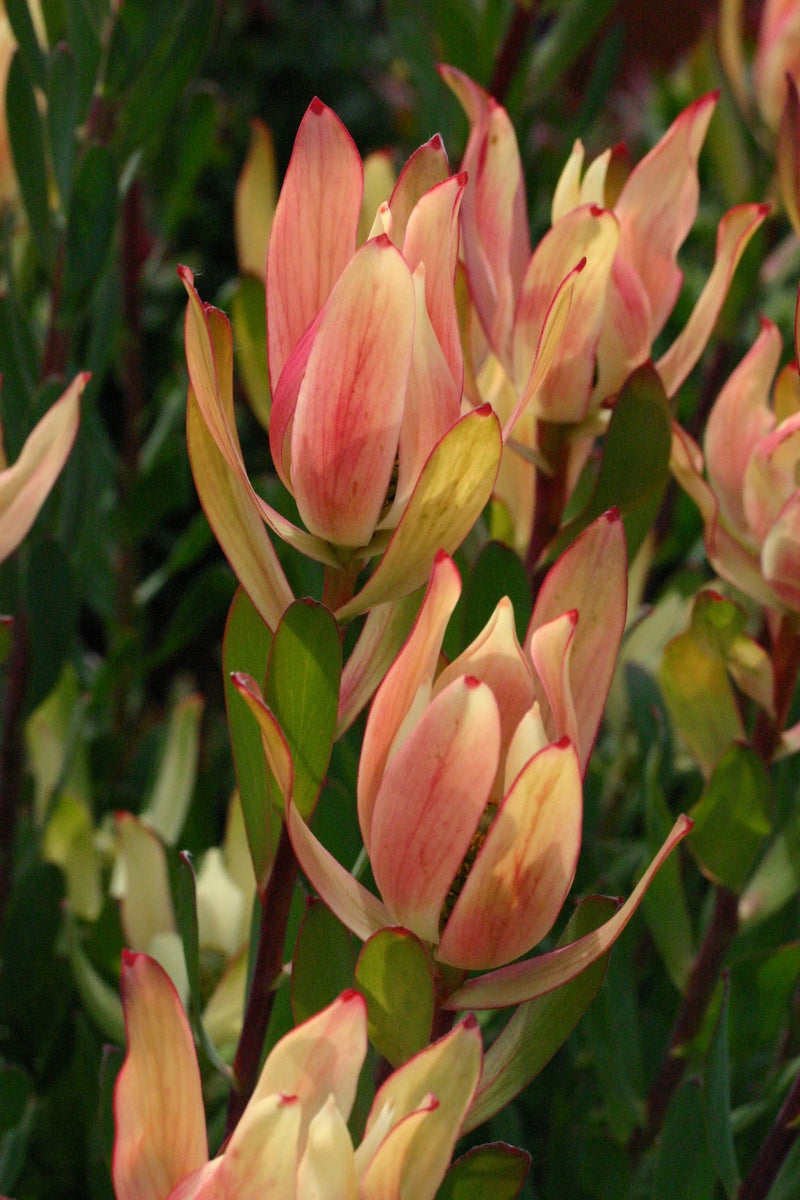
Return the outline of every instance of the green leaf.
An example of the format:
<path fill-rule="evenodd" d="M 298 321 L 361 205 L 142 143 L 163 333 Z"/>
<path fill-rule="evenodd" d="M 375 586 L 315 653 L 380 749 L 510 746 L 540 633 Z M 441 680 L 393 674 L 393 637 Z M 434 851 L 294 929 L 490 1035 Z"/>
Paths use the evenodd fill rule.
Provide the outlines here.
<path fill-rule="evenodd" d="M 312 899 L 309 903 L 300 928 L 292 960 L 291 987 L 292 1007 L 296 1023 L 301 1023 L 333 1002 L 342 991 L 353 986 L 356 958 L 352 935 L 322 902 Z"/>
<path fill-rule="evenodd" d="M 54 238 L 48 193 L 48 176 L 42 123 L 31 82 L 18 50 L 12 59 L 6 86 L 6 109 L 9 138 L 16 172 L 26 213 L 37 249 L 43 263 L 49 267 L 53 259 Z"/>
<path fill-rule="evenodd" d="M 297 600 L 285 611 L 275 632 L 270 649 L 264 698 L 279 724 L 288 744 L 294 768 L 294 801 L 305 821 L 311 817 L 328 765 L 335 731 L 342 663 L 342 651 L 337 623 L 331 612 L 323 605 L 309 600 Z"/>
<path fill-rule="evenodd" d="M 531 63 L 525 96 L 529 106 L 539 102 L 554 93 L 561 78 L 577 61 L 595 37 L 619 0 L 571 0 L 559 6 L 559 14 L 546 36 L 538 39 Z"/>
<path fill-rule="evenodd" d="M 530 1167 L 530 1155 L 524 1150 L 500 1143 L 477 1146 L 452 1164 L 436 1195 L 436 1200 L 488 1200 L 512 1200 L 519 1195 Z"/>
<path fill-rule="evenodd" d="M 800 813 L 790 819 L 773 840 L 741 896 L 739 908 L 741 921 L 746 924 L 762 921 L 776 912 L 800 892 Z"/>
<path fill-rule="evenodd" d="M 254 413 L 263 427 L 268 430 L 271 407 L 271 396 L 268 373 L 266 367 L 266 311 L 265 288 L 262 280 L 248 274 L 240 276 L 232 300 L 232 323 L 238 358 L 238 364 L 245 390 Z"/>
<path fill-rule="evenodd" d="M 674 855 L 666 862 L 643 899 L 642 909 L 649 929 L 671 979 L 678 991 L 683 993 L 694 961 L 694 939 L 679 861 Z M 655 854 L 669 832 L 672 821 L 659 780 L 661 755 L 655 747 L 647 757 L 645 765 L 645 812 L 647 845 L 650 855 Z"/>
<path fill-rule="evenodd" d="M 731 1123 L 730 1092 L 730 1069 L 728 1035 L 728 1015 L 729 981 L 725 976 L 722 1003 L 705 1063 L 703 1096 L 710 1149 L 717 1175 L 724 1188 L 729 1200 L 735 1200 L 739 1184 L 739 1174 L 736 1159 Z"/>
<path fill-rule="evenodd" d="M 28 0 L 6 0 L 5 8 L 8 19 L 19 47 L 19 51 L 29 77 L 38 88 L 44 90 L 46 85 L 46 60 L 36 34 L 31 15 Z"/>
<path fill-rule="evenodd" d="M 770 811 L 770 781 L 768 773 L 760 757 L 751 747 L 734 743 L 722 757 L 712 774 L 700 799 L 691 811 L 694 827 L 688 838 L 688 843 L 703 872 L 712 880 L 737 892 L 743 889 L 756 863 L 771 828 Z"/>
<path fill-rule="evenodd" d="M 53 49 L 49 64 L 47 92 L 47 114 L 50 151 L 54 173 L 63 209 L 67 211 L 70 200 L 73 168 L 76 146 L 76 129 L 79 123 L 80 104 L 79 83 L 76 60 L 68 45 L 61 43 Z"/>
<path fill-rule="evenodd" d="M 89 148 L 83 157 L 76 173 L 68 217 L 63 303 L 66 314 L 73 314 L 89 302 L 103 273 L 103 268 L 112 243 L 116 223 L 118 200 L 116 170 L 112 153 L 105 147 L 96 145 Z"/>
<path fill-rule="evenodd" d="M 700 1084 L 695 1080 L 689 1080 L 682 1085 L 673 1098 L 666 1116 L 656 1167 L 652 1200 L 706 1200 L 714 1194 L 715 1173 L 706 1138 L 703 1098 Z"/>
<path fill-rule="evenodd" d="M 199 1043 L 210 1063 L 216 1067 L 226 1079 L 230 1079 L 230 1071 L 206 1032 L 202 1019 L 199 940 L 195 876 L 189 855 L 164 846 L 171 895 L 178 932 L 182 942 L 189 986 L 189 1017 Z"/>
<path fill-rule="evenodd" d="M 562 529 L 548 551 L 548 558 L 555 558 L 595 519 L 613 507 L 618 508 L 625 526 L 629 562 L 633 559 L 657 515 L 670 477 L 669 464 L 671 444 L 671 414 L 661 381 L 652 364 L 648 363 L 634 371 L 626 382 L 616 402 L 604 440 L 599 473 L 590 499 L 585 509 Z"/>
<path fill-rule="evenodd" d="M 77 618 L 77 606 L 71 566 L 66 554 L 56 542 L 44 539 L 34 539 L 28 544 L 24 578 L 24 609 L 27 617 L 30 660 L 26 703 L 30 711 L 37 707 L 55 684 L 60 674 L 62 665 L 71 647 Z"/>
<path fill-rule="evenodd" d="M 75 56 L 77 71 L 80 114 L 86 114 L 94 92 L 101 60 L 103 32 L 108 21 L 107 0 L 67 0 L 66 22 L 68 43 Z"/>
<path fill-rule="evenodd" d="M 727 747 L 733 742 L 744 739 L 744 731 L 739 710 L 724 661 L 715 654 L 709 654 L 697 641 L 690 630 L 671 640 L 665 648 L 659 675 L 659 679 L 673 722 L 684 738 L 704 775 L 710 776 Z"/>
<path fill-rule="evenodd" d="M 36 1105 L 32 1082 L 26 1071 L 16 1065 L 3 1065 L 0 1069 L 0 1192 L 10 1195 L 19 1181 L 25 1161 Z"/>
<path fill-rule="evenodd" d="M 428 951 L 415 935 L 404 929 L 383 929 L 374 934 L 364 945 L 356 966 L 356 984 L 367 1001 L 368 1032 L 370 1040 L 382 1056 L 396 1068 L 427 1046 L 430 1040 L 435 1004 L 433 969 Z"/>
<path fill-rule="evenodd" d="M 486 1053 L 479 1087 L 463 1127 L 465 1132 L 476 1127 L 500 1111 L 535 1078 L 570 1034 L 598 992 L 605 974 L 608 958 L 608 951 L 581 973 L 558 988 L 532 1001 L 519 1005 L 510 1020 Z M 616 901 L 596 896 L 584 900 L 576 909 L 558 942 L 559 947 L 571 943 L 598 928 L 616 912 Z"/>
<path fill-rule="evenodd" d="M 281 828 L 281 818 L 270 794 L 268 771 L 259 731 L 245 701 L 231 682 L 231 672 L 244 671 L 258 681 L 264 681 L 272 638 L 272 634 L 255 609 L 244 590 L 240 588 L 236 593 L 228 615 L 223 644 L 223 667 L 227 714 L 238 786 L 249 846 L 259 890 L 263 891 L 274 859 Z"/>
<path fill-rule="evenodd" d="M 500 599 L 506 595 L 513 603 L 517 635 L 521 642 L 524 638 L 530 619 L 532 608 L 530 588 L 525 569 L 520 558 L 512 549 L 497 542 L 488 542 L 479 555 L 464 590 L 463 603 L 464 610 L 462 640 L 463 647 L 469 644 L 483 629 Z"/>

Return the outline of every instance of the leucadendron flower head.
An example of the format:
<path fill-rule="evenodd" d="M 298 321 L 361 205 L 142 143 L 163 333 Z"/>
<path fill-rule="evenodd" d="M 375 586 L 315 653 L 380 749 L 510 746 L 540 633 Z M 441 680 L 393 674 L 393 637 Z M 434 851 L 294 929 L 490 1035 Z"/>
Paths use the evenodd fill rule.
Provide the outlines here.
<path fill-rule="evenodd" d="M 291 597 L 262 522 L 302 552 L 337 572 L 357 570 L 376 554 L 382 556 L 365 587 L 338 615 L 347 617 L 419 587 L 427 578 L 436 549 L 456 550 L 490 496 L 502 450 L 498 419 L 487 405 L 461 415 L 463 366 L 454 287 L 459 238 L 458 215 L 466 177 L 451 174 L 439 138 L 427 143 L 407 162 L 388 201 L 380 206 L 367 241 L 357 246 L 364 180 L 362 161 L 346 129 L 332 111 L 314 99 L 301 123 L 270 231 L 266 275 L 268 361 L 272 398 L 269 435 L 275 469 L 297 503 L 304 530 L 286 520 L 256 494 L 247 476 L 233 418 L 231 334 L 226 317 L 198 299 L 189 270 L 181 269 L 189 296 L 185 339 L 191 384 L 188 422 L 190 455 L 201 501 L 236 573 L 272 628 Z"/>
<path fill-rule="evenodd" d="M 347 1126 L 367 1048 L 367 1016 L 364 998 L 355 991 L 344 992 L 334 1003 L 284 1036 L 268 1054 L 254 1092 L 225 1148 L 209 1162 L 201 1081 L 190 1028 L 178 996 L 163 969 L 146 955 L 123 953 L 121 986 L 127 1037 L 127 1055 L 115 1087 L 114 1108 L 116 1132 L 112 1164 L 116 1200 L 306 1200 L 310 1197 L 341 1200 L 433 1200 L 447 1169 L 459 1131 L 478 1084 L 482 1055 L 480 1032 L 472 1016 L 398 1068 L 377 1091 L 360 1146 L 355 1150 Z"/>
<path fill-rule="evenodd" d="M 455 661 L 439 670 L 442 639 L 460 594 L 460 577 L 453 561 L 442 552 L 437 556 L 425 597 L 411 633 L 375 695 L 367 721 L 358 775 L 358 818 L 380 899 L 352 878 L 315 838 L 292 803 L 289 807 L 289 832 L 302 867 L 324 901 L 364 941 L 381 927 L 405 927 L 429 945 L 436 962 L 463 971 L 502 967 L 532 948 L 550 931 L 570 889 L 581 842 L 583 777 L 608 691 L 625 620 L 627 575 L 624 531 L 616 512 L 598 518 L 562 555 L 543 582 L 522 647 L 517 640 L 510 601 L 502 599 L 483 631 Z M 516 1000 L 526 998 L 526 979 Z"/>
<path fill-rule="evenodd" d="M 796 360 L 783 369 L 772 386 L 782 352 L 782 339 L 776 326 L 764 319 L 757 340 L 721 390 L 708 418 L 703 451 L 681 427 L 673 425 L 672 471 L 696 503 L 703 517 L 705 542 L 709 560 L 719 575 L 768 608 L 800 612 L 800 385 Z M 796 316 L 795 342 L 797 347 L 800 316 Z"/>

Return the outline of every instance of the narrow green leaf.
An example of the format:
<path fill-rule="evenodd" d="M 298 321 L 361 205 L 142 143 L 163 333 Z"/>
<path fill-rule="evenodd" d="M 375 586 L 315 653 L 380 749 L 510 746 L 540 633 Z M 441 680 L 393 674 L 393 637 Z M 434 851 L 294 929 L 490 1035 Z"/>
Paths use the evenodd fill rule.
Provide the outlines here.
<path fill-rule="evenodd" d="M 694 821 L 694 828 L 689 836 L 688 843 L 701 868 L 709 878 L 737 892 L 741 891 L 747 882 L 771 830 L 770 809 L 771 786 L 768 773 L 759 755 L 749 746 L 734 743 L 722 757 L 712 774 L 700 799 L 690 813 Z"/>
<path fill-rule="evenodd" d="M 245 701 L 231 682 L 231 672 L 243 670 L 259 682 L 265 679 L 272 634 L 255 609 L 244 590 L 240 588 L 236 593 L 228 615 L 223 644 L 223 667 L 227 714 L 236 773 L 247 836 L 259 890 L 263 891 L 274 859 L 281 828 L 281 818 L 270 793 L 268 773 L 259 731 Z"/>
<path fill-rule="evenodd" d="M 70 202 L 72 175 L 76 146 L 76 129 L 79 123 L 80 105 L 79 82 L 76 60 L 69 46 L 61 43 L 54 48 L 50 57 L 47 90 L 47 115 L 51 160 L 62 206 L 66 212 Z"/>
<path fill-rule="evenodd" d="M 37 250 L 45 266 L 50 266 L 53 257 L 54 239 L 48 193 L 48 178 L 42 122 L 31 83 L 19 50 L 12 59 L 6 86 L 6 112 L 12 155 L 25 209 Z"/>
<path fill-rule="evenodd" d="M 714 1193 L 715 1172 L 706 1140 L 702 1091 L 697 1080 L 689 1080 L 682 1085 L 673 1098 L 666 1117 L 657 1162 L 651 1200 L 708 1200 Z"/>
<path fill-rule="evenodd" d="M 56 542 L 37 537 L 28 543 L 24 579 L 24 604 L 28 622 L 30 653 L 28 688 L 26 702 L 31 711 L 44 699 L 59 678 L 62 665 L 72 644 L 77 616 L 77 606 L 71 566 L 66 554 Z"/>
<path fill-rule="evenodd" d="M 547 554 L 553 559 L 595 519 L 613 507 L 618 507 L 625 527 L 629 562 L 634 557 L 657 515 L 670 477 L 669 462 L 671 443 L 671 413 L 660 379 L 652 364 L 648 363 L 634 371 L 626 382 L 616 402 L 603 443 L 601 465 L 590 500 L 584 510 L 563 528 Z"/>
<path fill-rule="evenodd" d="M 506 595 L 512 600 L 518 639 L 523 640 L 529 623 L 532 609 L 530 587 L 522 561 L 512 549 L 497 542 L 489 542 L 480 553 L 464 589 L 463 647 L 468 645 L 482 630 L 500 599 Z"/>
<path fill-rule="evenodd" d="M 108 19 L 107 4 L 104 0 L 66 0 L 66 20 L 67 40 L 76 60 L 80 113 L 85 114 L 88 110 L 97 81 L 102 52 L 102 36 Z"/>
<path fill-rule="evenodd" d="M 486 1054 L 480 1084 L 464 1125 L 464 1132 L 475 1128 L 504 1108 L 514 1097 L 535 1078 L 570 1034 L 596 995 L 605 975 L 609 951 L 582 972 L 557 989 L 519 1006 Z M 603 897 L 589 897 L 577 907 L 559 940 L 559 946 L 568 944 L 600 927 L 616 910 L 616 901 Z"/>
<path fill-rule="evenodd" d="M 171 896 L 176 921 L 183 948 L 189 986 L 189 1013 L 190 1021 L 200 1044 L 210 1063 L 220 1071 L 226 1079 L 230 1078 L 230 1071 L 206 1032 L 202 1019 L 202 1003 L 200 983 L 200 957 L 195 875 L 189 855 L 166 846 L 165 851 Z"/>
<path fill-rule="evenodd" d="M 694 959 L 694 944 L 692 927 L 678 857 L 671 857 L 654 880 L 643 900 L 643 912 L 651 934 L 671 979 L 678 991 L 683 993 Z M 672 822 L 659 779 L 661 755 L 655 748 L 647 757 L 645 765 L 645 812 L 647 845 L 650 856 L 655 854 L 669 832 Z"/>
<path fill-rule="evenodd" d="M 729 1200 L 734 1200 L 740 1184 L 731 1124 L 730 1091 L 730 1071 L 728 1031 L 729 980 L 725 976 L 722 1003 L 705 1062 L 703 1095 L 710 1150 L 717 1175 L 724 1188 Z"/>
<path fill-rule="evenodd" d="M 104 146 L 91 146 L 84 155 L 76 173 L 68 215 L 66 257 L 63 297 L 65 313 L 74 313 L 90 301 L 95 288 L 102 276 L 104 265 L 112 243 L 116 222 L 118 199 L 116 170 L 112 153 Z"/>
<path fill-rule="evenodd" d="M 268 430 L 271 407 L 271 395 L 266 363 L 266 311 L 265 290 L 263 281 L 251 275 L 241 275 L 232 300 L 232 323 L 238 358 L 238 363 L 247 395 L 254 413 L 263 427 Z"/>
<path fill-rule="evenodd" d="M 492 1200 L 514 1200 L 520 1193 L 530 1166 L 530 1155 L 524 1150 L 500 1143 L 477 1146 L 453 1163 L 436 1194 L 436 1200 Z"/>
<path fill-rule="evenodd" d="M 368 1031 L 370 1040 L 382 1056 L 394 1067 L 398 1067 L 424 1048 L 430 1041 L 435 1002 L 432 961 L 427 950 L 415 935 L 404 929 L 381 929 L 364 944 L 356 966 L 356 985 L 364 995 L 367 1003 Z"/>
<path fill-rule="evenodd" d="M 559 6 L 558 16 L 547 35 L 537 41 L 528 76 L 529 87 L 526 91 L 526 99 L 530 105 L 552 94 L 556 88 L 559 80 L 575 63 L 592 41 L 619 0 L 572 0 Z"/>
<path fill-rule="evenodd" d="M 305 821 L 311 817 L 328 765 L 335 731 L 342 663 L 341 643 L 335 618 L 325 606 L 309 600 L 298 600 L 288 608 L 281 619 L 271 644 L 264 697 L 284 733 L 292 758 L 294 769 L 294 800 Z"/>
<path fill-rule="evenodd" d="M 352 935 L 322 902 L 311 899 L 309 903 L 299 932 L 292 960 L 291 988 L 292 1006 L 296 1024 L 300 1023 L 320 1011 L 335 1000 L 342 991 L 353 986 L 356 958 Z"/>
<path fill-rule="evenodd" d="M 0 1192 L 10 1195 L 17 1185 L 24 1167 L 36 1106 L 32 1083 L 26 1071 L 16 1065 L 3 1065 L 0 1069 Z"/>
<path fill-rule="evenodd" d="M 46 60 L 36 34 L 31 15 L 28 0 L 5 0 L 5 10 L 13 32 L 19 46 L 19 50 L 29 77 L 37 87 L 44 90 L 46 86 Z"/>

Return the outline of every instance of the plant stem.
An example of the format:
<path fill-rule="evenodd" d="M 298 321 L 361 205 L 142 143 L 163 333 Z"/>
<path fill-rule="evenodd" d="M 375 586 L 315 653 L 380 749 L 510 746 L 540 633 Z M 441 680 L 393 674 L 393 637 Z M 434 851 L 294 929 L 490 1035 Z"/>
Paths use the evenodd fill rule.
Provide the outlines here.
<path fill-rule="evenodd" d="M 738 929 L 738 896 L 726 887 L 719 887 L 716 894 L 714 910 L 693 966 L 683 1001 L 670 1038 L 669 1047 L 647 1098 L 644 1125 L 635 1130 L 629 1142 L 629 1152 L 637 1159 L 655 1139 L 661 1127 L 671 1100 L 683 1077 L 687 1065 L 686 1048 L 699 1031 L 706 1011 L 715 989 L 729 949 Z"/>
<path fill-rule="evenodd" d="M 234 1085 L 229 1096 L 226 1130 L 226 1136 L 230 1135 L 237 1124 L 256 1085 L 262 1052 L 274 1000 L 274 984 L 282 969 L 284 945 L 289 912 L 298 870 L 298 865 L 285 825 L 281 832 L 271 874 L 262 902 L 261 920 L 256 958 L 242 1029 L 233 1066 Z"/>
<path fill-rule="evenodd" d="M 772 1185 L 779 1171 L 798 1135 L 800 1128 L 797 1123 L 800 1118 L 800 1074 L 798 1074 L 738 1194 L 738 1200 L 764 1200 L 768 1195 Z"/>
<path fill-rule="evenodd" d="M 490 93 L 499 103 L 503 103 L 514 75 L 519 65 L 526 42 L 536 18 L 536 6 L 532 0 L 526 4 L 518 1 L 503 43 L 497 56 L 492 77 L 488 89 Z"/>
<path fill-rule="evenodd" d="M 325 566 L 322 602 L 333 612 L 349 601 L 354 595 L 356 582 L 363 564 L 359 559 L 338 568 Z"/>

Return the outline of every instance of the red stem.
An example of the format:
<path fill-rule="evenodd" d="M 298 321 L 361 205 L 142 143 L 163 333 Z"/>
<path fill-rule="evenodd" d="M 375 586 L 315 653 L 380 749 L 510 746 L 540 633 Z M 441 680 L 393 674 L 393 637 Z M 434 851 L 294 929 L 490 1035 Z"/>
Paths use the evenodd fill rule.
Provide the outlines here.
<path fill-rule="evenodd" d="M 298 872 L 298 864 L 285 825 L 281 832 L 271 874 L 262 902 L 261 920 L 256 958 L 242 1029 L 233 1066 L 234 1085 L 229 1098 L 226 1129 L 226 1137 L 234 1130 L 256 1085 L 263 1047 L 274 1001 L 274 985 L 282 969 L 285 937 L 290 907 Z"/>

